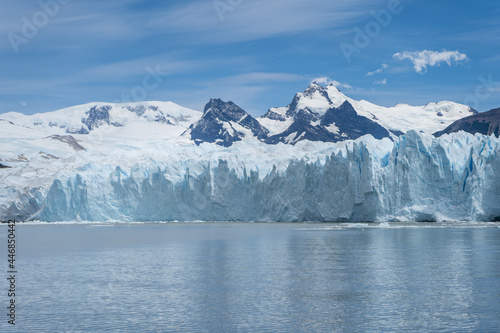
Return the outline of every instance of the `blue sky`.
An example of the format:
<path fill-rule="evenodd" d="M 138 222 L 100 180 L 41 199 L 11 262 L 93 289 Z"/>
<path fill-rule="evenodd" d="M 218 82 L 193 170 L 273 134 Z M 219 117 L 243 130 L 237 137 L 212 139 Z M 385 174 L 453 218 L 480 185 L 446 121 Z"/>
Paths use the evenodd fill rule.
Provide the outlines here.
<path fill-rule="evenodd" d="M 0 9 L 0 113 L 14 111 L 29 114 L 49 111 L 94 101 L 113 102 L 144 100 L 172 101 L 181 105 L 201 110 L 210 97 L 230 99 L 254 115 L 262 115 L 270 107 L 288 105 L 297 91 L 303 91 L 314 78 L 324 82 L 334 81 L 347 96 L 386 106 L 402 103 L 421 105 L 434 101 L 449 100 L 470 105 L 480 111 L 500 107 L 500 3 L 496 0 L 471 1 L 431 0 L 216 0 L 149 1 L 145 0 L 57 0 L 25 1 L 3 0 Z M 380 21 L 375 18 L 374 13 L 378 13 Z"/>

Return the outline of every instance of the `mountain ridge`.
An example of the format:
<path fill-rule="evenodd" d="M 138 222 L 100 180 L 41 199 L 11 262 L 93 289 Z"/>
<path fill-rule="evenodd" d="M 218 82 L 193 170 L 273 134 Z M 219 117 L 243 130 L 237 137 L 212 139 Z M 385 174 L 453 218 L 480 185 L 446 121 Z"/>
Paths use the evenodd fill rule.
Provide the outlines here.
<path fill-rule="evenodd" d="M 434 133 L 434 136 L 438 137 L 443 135 L 460 131 L 461 130 L 473 134 L 479 133 L 485 135 L 494 135 L 499 138 L 500 134 L 500 108 L 492 109 L 492 110 L 476 114 L 460 119 L 456 121 L 450 125 L 445 129 L 441 131 Z"/>
<path fill-rule="evenodd" d="M 103 103 L 90 103 L 46 113 L 31 115 L 12 113 L 0 114 L 0 125 L 10 124 L 44 132 L 45 136 L 56 135 L 101 135 L 140 136 L 140 131 L 146 136 L 174 139 L 184 143 L 186 139 L 198 145 L 207 142 L 227 147 L 238 141 L 252 139 L 269 144 L 295 144 L 302 140 L 329 142 L 335 142 L 355 139 L 363 135 L 371 135 L 379 139 L 386 137 L 393 139 L 411 130 L 434 133 L 441 131 L 456 121 L 478 113 L 466 105 L 445 101 L 418 106 L 400 103 L 390 108 L 379 106 L 363 100 L 357 101 L 348 97 L 332 84 L 325 86 L 313 82 L 302 92 L 297 92 L 288 106 L 271 108 L 261 117 L 255 118 L 231 101 L 224 102 L 220 99 L 211 99 L 206 105 L 203 112 L 186 108 L 171 102 Z"/>

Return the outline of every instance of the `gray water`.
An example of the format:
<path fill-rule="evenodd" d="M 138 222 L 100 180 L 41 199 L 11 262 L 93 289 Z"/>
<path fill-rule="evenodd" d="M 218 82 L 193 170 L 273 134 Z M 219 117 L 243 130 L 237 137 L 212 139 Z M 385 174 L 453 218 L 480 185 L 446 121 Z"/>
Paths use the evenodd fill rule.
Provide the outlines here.
<path fill-rule="evenodd" d="M 7 322 L 6 315 L 1 315 L 0 331 L 5 332 L 340 332 L 440 331 L 447 332 L 500 331 L 500 229 L 497 224 L 441 225 L 437 224 L 393 225 L 295 224 L 172 223 L 168 224 L 17 225 L 17 324 L 14 330 Z M 1 308 L 6 309 L 6 226 L 1 226 Z"/>

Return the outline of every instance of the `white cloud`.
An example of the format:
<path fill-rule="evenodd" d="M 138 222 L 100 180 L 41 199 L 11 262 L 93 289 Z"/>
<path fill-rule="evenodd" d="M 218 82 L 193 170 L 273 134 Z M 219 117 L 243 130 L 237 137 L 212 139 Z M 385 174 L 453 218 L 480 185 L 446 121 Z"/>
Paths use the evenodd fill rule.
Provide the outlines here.
<path fill-rule="evenodd" d="M 20 105 L 24 107 L 28 106 L 27 105 L 27 103 L 23 101 L 19 103 L 21 104 Z"/>
<path fill-rule="evenodd" d="M 385 70 L 389 68 L 390 67 L 386 64 L 382 64 L 382 67 L 372 72 L 369 72 L 365 75 L 368 76 L 373 76 L 374 74 L 378 74 L 383 72 Z"/>
<path fill-rule="evenodd" d="M 339 88 L 350 89 L 354 89 L 347 83 L 342 83 L 325 76 L 326 77 L 319 77 L 315 78 L 310 82 L 312 83 L 316 82 L 317 84 L 324 85 L 328 85 L 332 84 L 336 87 Z"/>
<path fill-rule="evenodd" d="M 427 70 L 427 66 L 439 66 L 443 63 L 447 63 L 450 67 L 453 64 L 459 64 L 468 61 L 469 59 L 466 54 L 461 53 L 458 51 L 449 51 L 445 50 L 441 51 L 434 51 L 425 50 L 421 51 L 412 52 L 406 51 L 402 53 L 397 53 L 393 55 L 393 59 L 400 61 L 408 59 L 413 63 L 415 71 L 418 73 L 425 73 Z"/>
<path fill-rule="evenodd" d="M 179 5 L 157 13 L 148 20 L 150 26 L 158 30 L 178 35 L 180 33 L 188 33 L 191 40 L 195 38 L 194 43 L 221 43 L 246 41 L 310 31 L 332 28 L 342 28 L 365 16 L 368 8 L 373 8 L 383 2 L 379 0 L 359 0 L 355 2 L 351 0 L 313 0 L 309 1 L 297 0 L 258 0 L 237 2 L 233 5 L 229 4 L 229 9 L 224 12 L 222 21 L 219 13 L 214 8 L 213 1 L 198 0 L 196 1 L 186 1 Z M 227 4 L 232 1 L 222 1 Z"/>
<path fill-rule="evenodd" d="M 374 84 L 377 85 L 387 85 L 387 79 L 381 79 L 383 80 L 375 81 Z"/>

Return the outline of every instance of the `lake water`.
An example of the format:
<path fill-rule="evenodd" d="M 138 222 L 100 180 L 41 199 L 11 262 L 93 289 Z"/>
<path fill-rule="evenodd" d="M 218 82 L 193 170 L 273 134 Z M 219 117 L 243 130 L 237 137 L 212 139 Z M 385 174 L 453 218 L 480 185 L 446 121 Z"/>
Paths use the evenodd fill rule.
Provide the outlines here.
<path fill-rule="evenodd" d="M 14 330 L 6 321 L 7 285 L 6 225 L 1 226 L 0 299 L 3 310 L 0 332 L 296 332 L 385 332 L 406 330 L 442 332 L 495 332 L 500 330 L 500 225 L 495 223 L 393 225 L 381 224 L 247 224 L 213 223 L 169 223 L 165 224 L 63 224 L 17 225 L 17 324 Z"/>

